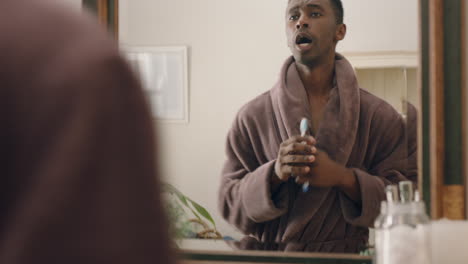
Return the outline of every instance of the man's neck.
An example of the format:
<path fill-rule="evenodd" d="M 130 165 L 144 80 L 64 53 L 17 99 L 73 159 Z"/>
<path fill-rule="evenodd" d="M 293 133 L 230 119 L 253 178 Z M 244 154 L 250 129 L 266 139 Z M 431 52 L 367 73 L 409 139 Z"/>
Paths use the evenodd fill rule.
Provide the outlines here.
<path fill-rule="evenodd" d="M 296 63 L 297 70 L 305 88 L 309 95 L 310 96 L 326 96 L 333 87 L 334 71 L 334 59 L 329 61 L 328 63 L 312 66 Z"/>

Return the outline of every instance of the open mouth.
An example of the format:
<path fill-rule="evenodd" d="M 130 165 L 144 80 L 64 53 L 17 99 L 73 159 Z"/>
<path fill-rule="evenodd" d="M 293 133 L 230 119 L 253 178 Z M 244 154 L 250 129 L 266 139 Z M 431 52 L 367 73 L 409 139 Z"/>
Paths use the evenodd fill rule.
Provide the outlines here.
<path fill-rule="evenodd" d="M 312 38 L 307 35 L 303 34 L 298 34 L 296 37 L 296 45 L 302 46 L 306 46 L 312 43 Z"/>

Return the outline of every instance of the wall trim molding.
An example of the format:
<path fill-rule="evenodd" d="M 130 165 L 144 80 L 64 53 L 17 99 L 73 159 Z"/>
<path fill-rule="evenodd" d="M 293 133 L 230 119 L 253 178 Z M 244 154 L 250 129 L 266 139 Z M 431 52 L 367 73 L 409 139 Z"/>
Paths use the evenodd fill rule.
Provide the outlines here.
<path fill-rule="evenodd" d="M 380 68 L 415 68 L 419 67 L 419 53 L 415 51 L 376 51 L 372 52 L 343 52 L 342 54 L 348 59 L 355 69 Z"/>

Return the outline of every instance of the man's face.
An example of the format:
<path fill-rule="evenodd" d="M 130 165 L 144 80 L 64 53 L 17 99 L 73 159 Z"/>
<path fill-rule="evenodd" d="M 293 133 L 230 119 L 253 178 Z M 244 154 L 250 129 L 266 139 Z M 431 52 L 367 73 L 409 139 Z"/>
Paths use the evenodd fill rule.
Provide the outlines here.
<path fill-rule="evenodd" d="M 337 42 L 343 39 L 346 31 L 345 25 L 336 23 L 336 16 L 330 0 L 291 0 L 287 7 L 286 20 L 286 30 L 288 45 L 296 61 L 306 65 L 313 65 L 325 58 L 334 53 Z"/>

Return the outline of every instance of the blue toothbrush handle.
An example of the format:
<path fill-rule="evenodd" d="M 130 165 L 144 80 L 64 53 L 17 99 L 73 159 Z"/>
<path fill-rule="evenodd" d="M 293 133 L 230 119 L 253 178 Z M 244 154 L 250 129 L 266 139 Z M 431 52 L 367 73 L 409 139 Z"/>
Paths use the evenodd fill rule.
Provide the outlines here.
<path fill-rule="evenodd" d="M 302 118 L 300 125 L 301 136 L 305 136 L 307 133 L 309 129 L 309 122 L 307 118 Z M 302 191 L 305 192 L 303 193 L 308 192 L 309 188 L 309 182 L 305 182 L 302 186 Z"/>

